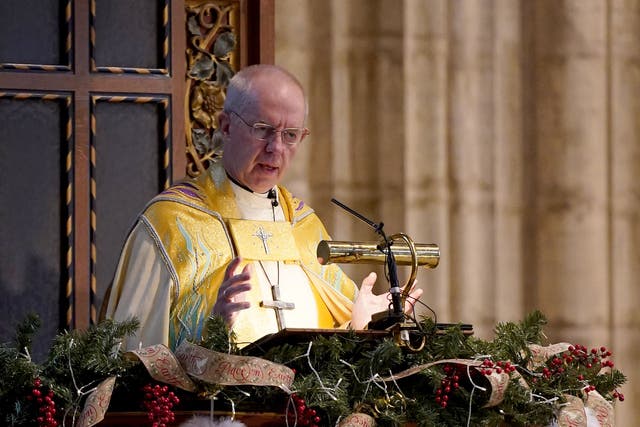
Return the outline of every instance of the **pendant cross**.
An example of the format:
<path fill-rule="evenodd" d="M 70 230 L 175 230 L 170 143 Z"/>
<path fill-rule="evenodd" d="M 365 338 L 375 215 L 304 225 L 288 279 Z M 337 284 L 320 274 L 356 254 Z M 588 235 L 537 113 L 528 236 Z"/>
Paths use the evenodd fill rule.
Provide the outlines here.
<path fill-rule="evenodd" d="M 278 279 L 274 284 L 271 280 L 262 262 L 258 261 L 261 268 L 271 288 L 272 301 L 261 301 L 260 304 L 261 307 L 273 309 L 275 313 L 278 330 L 281 331 L 285 329 L 286 325 L 283 310 L 291 310 L 295 309 L 295 304 L 281 300 L 279 284 L 280 273 L 279 266 L 279 262 L 276 264 L 278 269 Z"/>
<path fill-rule="evenodd" d="M 278 327 L 279 331 L 283 331 L 286 327 L 283 310 L 291 310 L 295 309 L 295 305 L 296 304 L 279 300 L 279 290 L 277 285 L 272 286 L 273 301 L 264 301 L 260 302 L 260 306 L 266 308 L 270 308 L 275 310 L 276 320 Z"/>

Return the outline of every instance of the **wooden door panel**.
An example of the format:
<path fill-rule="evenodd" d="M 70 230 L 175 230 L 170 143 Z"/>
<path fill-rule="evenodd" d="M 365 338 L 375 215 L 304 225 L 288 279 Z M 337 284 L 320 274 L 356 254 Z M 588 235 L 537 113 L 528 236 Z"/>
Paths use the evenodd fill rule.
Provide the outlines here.
<path fill-rule="evenodd" d="M 151 198 L 169 185 L 171 174 L 171 165 L 170 161 L 171 145 L 168 110 L 169 104 L 167 97 L 125 97 L 101 95 L 93 97 L 91 150 L 92 154 L 91 179 L 96 184 L 91 186 L 91 211 L 96 220 L 92 223 L 91 244 L 95 249 L 92 254 L 92 282 L 91 293 L 92 305 L 91 320 L 95 322 L 106 291 L 114 275 L 120 251 L 133 220 Z"/>
<path fill-rule="evenodd" d="M 72 54 L 71 49 L 72 26 L 71 19 L 71 0 L 3 0 L 0 4 L 0 20 L 2 24 L 0 28 L 0 69 L 28 69 L 53 71 L 57 70 L 62 71 L 70 70 Z"/>
<path fill-rule="evenodd" d="M 169 1 L 147 0 L 92 0 L 91 15 L 91 71 L 116 72 L 127 72 L 169 74 L 170 19 L 170 6 Z"/>
<path fill-rule="evenodd" d="M 0 336 L 4 339 L 11 338 L 15 330 L 15 322 L 22 319 L 30 312 L 36 312 L 40 315 L 43 325 L 40 337 L 34 350 L 40 355 L 49 344 L 47 337 L 52 337 L 72 313 L 68 310 L 72 305 L 72 266 L 70 256 L 73 236 L 71 230 L 73 198 L 70 166 L 73 138 L 70 122 L 72 102 L 70 94 L 48 93 L 0 93 L 0 115 L 4 124 L 0 128 L 0 221 L 2 228 L 0 243 L 0 288 L 3 294 L 1 315 L 4 321 L 0 322 Z"/>

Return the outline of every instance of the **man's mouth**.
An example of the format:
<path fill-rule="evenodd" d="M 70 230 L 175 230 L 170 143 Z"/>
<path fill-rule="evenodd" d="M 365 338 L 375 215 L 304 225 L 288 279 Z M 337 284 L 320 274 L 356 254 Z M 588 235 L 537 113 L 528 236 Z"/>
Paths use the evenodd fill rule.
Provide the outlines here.
<path fill-rule="evenodd" d="M 260 164 L 261 167 L 265 170 L 269 172 L 274 172 L 274 171 L 278 170 L 278 167 L 269 165 L 267 164 Z"/>

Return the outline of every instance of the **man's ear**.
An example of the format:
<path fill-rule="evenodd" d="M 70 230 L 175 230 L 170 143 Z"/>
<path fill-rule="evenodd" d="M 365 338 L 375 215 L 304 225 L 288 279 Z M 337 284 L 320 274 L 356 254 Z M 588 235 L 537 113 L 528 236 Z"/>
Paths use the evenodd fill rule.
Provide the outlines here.
<path fill-rule="evenodd" d="M 230 117 L 228 113 L 223 110 L 218 117 L 218 128 L 224 138 L 228 137 L 229 133 L 230 121 Z"/>

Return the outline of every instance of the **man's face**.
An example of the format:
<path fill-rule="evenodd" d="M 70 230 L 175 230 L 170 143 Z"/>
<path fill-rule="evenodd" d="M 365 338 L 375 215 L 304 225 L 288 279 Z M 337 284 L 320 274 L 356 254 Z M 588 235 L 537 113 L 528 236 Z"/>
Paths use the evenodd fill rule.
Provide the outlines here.
<path fill-rule="evenodd" d="M 224 147 L 223 162 L 226 170 L 237 180 L 255 192 L 264 193 L 280 182 L 296 152 L 299 144 L 291 145 L 284 142 L 279 131 L 286 128 L 300 128 L 304 127 L 305 109 L 303 95 L 297 86 L 290 84 L 280 84 L 265 81 L 264 83 L 258 82 L 255 87 L 257 102 L 235 114 L 224 112 L 219 119 L 223 133 L 227 133 Z M 259 140 L 253 136 L 251 126 L 255 123 L 263 123 L 273 126 L 277 131 L 273 137 L 267 140 Z"/>

